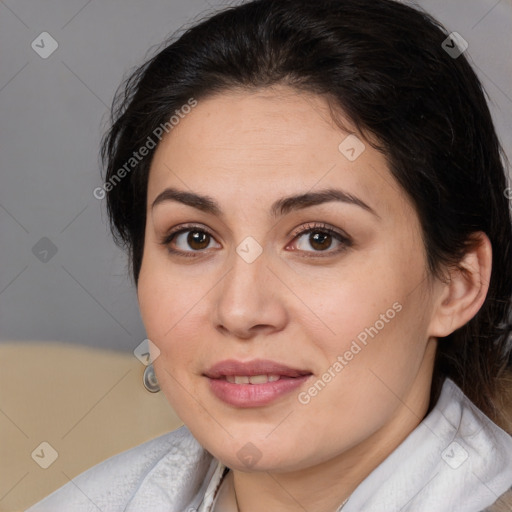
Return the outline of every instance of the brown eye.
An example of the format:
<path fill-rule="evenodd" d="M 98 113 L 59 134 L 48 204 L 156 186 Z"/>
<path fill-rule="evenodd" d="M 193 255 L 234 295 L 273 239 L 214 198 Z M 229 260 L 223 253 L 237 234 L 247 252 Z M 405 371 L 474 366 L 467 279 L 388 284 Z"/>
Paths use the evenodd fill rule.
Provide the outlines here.
<path fill-rule="evenodd" d="M 329 248 L 332 244 L 332 235 L 324 232 L 310 232 L 309 242 L 311 246 L 318 250 L 322 251 Z"/>
<path fill-rule="evenodd" d="M 295 235 L 297 250 L 309 253 L 320 253 L 325 252 L 329 255 L 339 253 L 352 245 L 351 239 L 347 236 L 323 224 L 319 226 L 314 225 L 305 230 L 299 232 Z M 333 250 L 327 251 L 335 244 L 337 243 L 338 248 Z M 313 247 L 313 251 L 308 249 Z"/>
<path fill-rule="evenodd" d="M 195 253 L 201 252 L 210 247 L 211 240 L 214 240 L 212 235 L 202 228 L 192 226 L 187 228 L 183 227 L 168 234 L 160 243 L 165 246 L 170 253 L 179 255 L 195 257 Z"/>
<path fill-rule="evenodd" d="M 186 243 L 195 250 L 201 250 L 206 248 L 209 244 L 209 236 L 207 233 L 200 231 L 188 231 L 188 235 L 186 239 Z M 206 240 L 206 245 L 205 243 Z"/>

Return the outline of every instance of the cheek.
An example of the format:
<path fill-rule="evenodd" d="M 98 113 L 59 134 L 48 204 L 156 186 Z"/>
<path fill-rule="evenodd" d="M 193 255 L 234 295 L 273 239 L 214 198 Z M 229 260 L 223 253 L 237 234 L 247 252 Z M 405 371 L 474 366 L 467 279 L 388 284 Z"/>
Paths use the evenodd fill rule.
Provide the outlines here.
<path fill-rule="evenodd" d="M 405 261 L 382 258 L 380 262 L 374 261 L 365 268 L 347 268 L 347 274 L 335 280 L 336 284 L 326 282 L 310 298 L 323 321 L 323 325 L 311 339 L 323 353 L 324 368 L 319 369 L 332 375 L 324 375 L 333 394 L 326 392 L 316 403 L 327 408 L 332 401 L 346 406 L 364 417 L 368 410 L 366 405 L 370 403 L 384 413 L 394 400 L 389 388 L 401 393 L 413 378 L 421 362 L 426 342 L 426 309 L 424 287 L 415 285 L 417 279 L 421 283 L 422 267 L 415 262 L 407 266 Z"/>
<path fill-rule="evenodd" d="M 160 354 L 154 365 L 159 381 L 164 379 L 172 390 L 184 382 L 186 371 L 190 371 L 196 363 L 198 349 L 197 345 L 200 341 L 197 336 L 198 322 L 193 319 L 202 314 L 204 303 L 201 299 L 205 292 L 204 287 L 189 278 L 185 281 L 180 273 L 172 270 L 161 255 L 148 253 L 142 263 L 137 292 L 141 317 L 148 337 L 160 350 Z"/>
<path fill-rule="evenodd" d="M 388 364 L 392 353 L 399 359 L 416 350 L 422 350 L 421 344 L 411 342 L 420 341 L 424 326 L 427 307 L 424 282 L 425 278 L 425 266 L 421 256 L 421 251 L 409 240 L 407 245 L 401 244 L 399 240 L 392 242 L 379 244 L 379 251 L 370 251 L 363 257 L 354 258 L 351 265 L 342 271 L 338 279 L 331 280 L 325 292 L 326 298 L 320 306 L 322 312 L 335 333 L 329 346 L 338 350 L 349 350 L 355 342 L 361 346 L 361 353 L 370 351 L 364 349 L 375 344 L 375 358 L 379 357 Z"/>
<path fill-rule="evenodd" d="M 379 268 L 376 264 L 358 269 L 351 266 L 345 269 L 336 276 L 332 276 L 323 283 L 316 281 L 317 285 L 314 293 L 309 292 L 306 296 L 305 302 L 311 305 L 310 309 L 316 313 L 321 322 L 317 334 L 322 338 L 322 344 L 329 352 L 342 353 L 350 348 L 352 341 L 359 340 L 362 346 L 376 331 L 380 332 L 389 331 L 389 325 L 395 322 L 397 314 L 396 308 L 400 309 L 400 305 L 392 306 L 404 295 L 400 287 L 400 282 L 393 277 L 394 272 L 389 269 Z M 305 290 L 311 290 L 310 284 Z"/>
<path fill-rule="evenodd" d="M 383 301 L 385 308 L 376 307 L 356 317 L 340 317 L 337 324 L 338 330 L 334 342 L 324 336 L 324 342 L 325 366 L 300 396 L 299 415 L 294 418 L 308 425 L 309 430 L 331 438 L 333 445 L 345 446 L 347 442 L 356 444 L 374 433 L 393 415 L 412 386 L 422 360 L 423 346 L 419 339 L 410 339 L 418 332 L 413 332 L 417 325 L 414 312 L 409 303 L 400 301 L 390 303 Z M 337 425 L 334 429 L 325 425 L 333 422 Z M 380 318 L 381 310 L 388 322 Z M 318 439 L 319 446 L 324 444 Z"/>
<path fill-rule="evenodd" d="M 158 347 L 160 353 L 153 364 L 160 387 L 170 405 L 184 423 L 195 419 L 187 417 L 187 411 L 193 409 L 196 416 L 202 413 L 194 409 L 190 400 L 190 396 L 196 396 L 197 392 L 194 388 L 195 382 L 190 380 L 186 372 L 190 369 L 196 352 L 194 346 L 194 338 L 184 329 L 188 326 L 186 312 L 189 308 L 175 293 L 176 289 L 165 274 L 161 273 L 156 265 L 147 265 L 140 273 L 138 289 L 139 306 L 147 337 Z"/>
<path fill-rule="evenodd" d="M 187 280 L 186 285 L 175 267 L 170 265 L 161 250 L 150 247 L 145 252 L 141 267 L 137 290 L 140 313 L 149 338 L 162 350 L 165 346 L 165 340 L 172 337 L 177 327 L 186 322 L 187 311 L 192 307 L 196 288 L 194 284 Z"/>

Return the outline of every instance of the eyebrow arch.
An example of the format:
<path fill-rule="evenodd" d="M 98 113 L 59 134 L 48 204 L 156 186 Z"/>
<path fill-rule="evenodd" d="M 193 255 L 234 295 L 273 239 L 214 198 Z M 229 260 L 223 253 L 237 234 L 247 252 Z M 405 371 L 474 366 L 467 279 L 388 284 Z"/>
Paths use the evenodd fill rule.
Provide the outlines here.
<path fill-rule="evenodd" d="M 374 215 L 380 219 L 380 216 L 367 204 L 357 197 L 340 189 L 328 188 L 315 192 L 309 192 L 301 194 L 284 197 L 274 202 L 271 207 L 270 211 L 270 215 L 274 218 L 285 215 L 290 212 L 321 204 L 323 203 L 336 201 L 358 206 Z M 207 213 L 222 217 L 223 213 L 221 208 L 217 202 L 212 197 L 198 194 L 173 188 L 166 188 L 156 197 L 152 204 L 151 209 L 164 202 L 173 201 L 181 203 L 200 210 Z"/>

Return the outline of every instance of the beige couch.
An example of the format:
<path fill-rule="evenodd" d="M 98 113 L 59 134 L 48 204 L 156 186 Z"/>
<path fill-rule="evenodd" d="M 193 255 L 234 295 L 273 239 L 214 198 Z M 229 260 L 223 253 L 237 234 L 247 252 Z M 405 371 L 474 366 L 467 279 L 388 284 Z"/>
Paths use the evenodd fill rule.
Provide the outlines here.
<path fill-rule="evenodd" d="M 0 343 L 0 512 L 22 511 L 88 468 L 113 455 L 179 427 L 182 423 L 165 399 L 163 393 L 150 393 L 143 387 L 142 378 L 145 367 L 133 354 L 88 348 L 72 344 L 41 342 Z"/>

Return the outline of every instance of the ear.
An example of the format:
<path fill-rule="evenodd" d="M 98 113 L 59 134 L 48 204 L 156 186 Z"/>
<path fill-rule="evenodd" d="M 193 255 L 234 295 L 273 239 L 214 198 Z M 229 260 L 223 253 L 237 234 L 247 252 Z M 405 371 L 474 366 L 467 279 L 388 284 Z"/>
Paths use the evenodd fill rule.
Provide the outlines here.
<path fill-rule="evenodd" d="M 447 336 L 470 321 L 478 312 L 485 300 L 488 291 L 492 267 L 492 247 L 489 239 L 484 232 L 475 232 L 472 237 L 475 243 L 467 251 L 457 268 L 450 269 L 447 283 L 438 282 L 435 288 L 437 291 L 429 331 L 429 335 L 433 337 L 443 337 Z"/>

